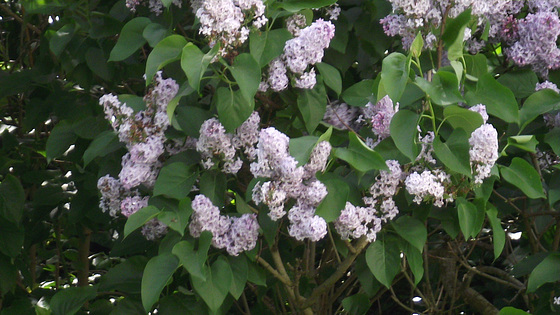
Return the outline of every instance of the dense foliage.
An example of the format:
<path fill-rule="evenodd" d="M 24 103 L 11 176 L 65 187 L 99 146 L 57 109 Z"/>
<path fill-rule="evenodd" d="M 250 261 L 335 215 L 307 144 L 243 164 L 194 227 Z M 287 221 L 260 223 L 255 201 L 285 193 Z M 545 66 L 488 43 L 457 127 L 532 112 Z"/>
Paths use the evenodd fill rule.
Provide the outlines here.
<path fill-rule="evenodd" d="M 0 5 L 0 314 L 257 314 L 412 313 L 549 314 L 560 311 L 560 96 L 559 1 L 505 0 L 126 0 L 1 0 Z"/>

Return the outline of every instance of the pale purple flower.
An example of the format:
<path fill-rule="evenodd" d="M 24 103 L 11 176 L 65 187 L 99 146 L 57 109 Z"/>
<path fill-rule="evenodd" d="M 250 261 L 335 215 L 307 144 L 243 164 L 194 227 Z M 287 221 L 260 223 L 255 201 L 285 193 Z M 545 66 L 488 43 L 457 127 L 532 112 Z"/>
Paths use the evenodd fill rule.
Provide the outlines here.
<path fill-rule="evenodd" d="M 148 206 L 148 203 L 149 197 L 131 196 L 130 196 L 123 199 L 120 206 L 121 213 L 125 216 L 128 217 L 136 212 L 141 209 Z"/>
<path fill-rule="evenodd" d="M 483 120 L 483 123 L 486 123 L 489 118 L 489 117 L 486 110 L 486 106 L 482 104 L 478 104 L 469 108 L 470 111 L 476 112 L 480 114 Z"/>
<path fill-rule="evenodd" d="M 475 184 L 482 184 L 484 179 L 490 176 L 491 170 L 499 156 L 498 155 L 498 135 L 496 129 L 490 124 L 484 124 L 474 131 L 473 131 L 469 139 L 470 148 L 469 152 L 471 165 L 474 174 Z"/>
<path fill-rule="evenodd" d="M 325 114 L 323 120 L 327 123 L 339 129 L 346 130 L 350 127 L 351 128 L 356 128 L 359 109 L 358 107 L 349 106 L 345 103 L 331 103 L 327 105 Z"/>
<path fill-rule="evenodd" d="M 157 239 L 161 237 L 167 233 L 167 226 L 163 223 L 155 218 L 149 221 L 142 227 L 141 232 L 147 240 L 153 240 Z"/>

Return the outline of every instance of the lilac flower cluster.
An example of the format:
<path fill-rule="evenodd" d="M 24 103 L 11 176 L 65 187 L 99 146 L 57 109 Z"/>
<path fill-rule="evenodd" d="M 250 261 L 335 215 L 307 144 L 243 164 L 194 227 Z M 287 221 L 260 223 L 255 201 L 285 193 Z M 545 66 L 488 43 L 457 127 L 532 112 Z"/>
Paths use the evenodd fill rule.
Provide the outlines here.
<path fill-rule="evenodd" d="M 389 160 L 385 162 L 390 170 L 386 171 L 382 170 L 374 183 L 369 190 L 370 195 L 363 198 L 364 203 L 367 207 L 360 207 L 347 202 L 339 217 L 334 223 L 335 228 L 340 235 L 342 239 L 355 239 L 365 235 L 369 242 L 375 241 L 377 233 L 381 230 L 382 224 L 396 217 L 399 211 L 393 199 L 403 178 L 404 174 L 398 161 L 394 160 Z"/>
<path fill-rule="evenodd" d="M 517 41 L 505 50 L 510 59 L 518 66 L 529 66 L 543 77 L 547 77 L 549 70 L 560 68 L 560 50 L 557 45 L 556 42 L 560 33 L 560 20 L 556 11 L 539 11 L 533 14 L 531 13 L 517 22 Z"/>
<path fill-rule="evenodd" d="M 424 48 L 431 49 L 436 45 L 437 39 L 433 31 L 440 27 L 446 13 L 452 19 L 468 8 L 472 8 L 471 15 L 478 17 L 478 22 L 475 30 L 467 28 L 465 32 L 464 40 L 471 40 L 468 44 L 475 51 L 482 47 L 483 42 L 471 37 L 471 33 L 483 29 L 488 21 L 490 26 L 489 33 L 489 38 L 494 39 L 500 34 L 502 22 L 508 14 L 516 14 L 523 8 L 524 0 L 431 0 L 389 0 L 392 6 L 394 12 L 381 20 L 385 33 L 389 36 L 401 36 L 404 49 L 409 49 L 418 31 L 421 31 L 424 41 Z"/>
<path fill-rule="evenodd" d="M 323 120 L 327 123 L 338 129 L 347 130 L 349 128 L 353 129 L 357 128 L 359 124 L 357 120 L 358 118 L 359 108 L 357 107 L 350 106 L 345 103 L 334 102 L 327 105 Z"/>
<path fill-rule="evenodd" d="M 313 241 L 319 240 L 325 236 L 327 231 L 325 220 L 315 214 L 315 209 L 328 193 L 326 187 L 316 179 L 315 174 L 324 170 L 330 153 L 331 147 L 329 143 L 324 141 L 316 145 L 312 151 L 308 163 L 302 166 L 298 166 L 298 162 L 289 153 L 289 137 L 271 127 L 260 131 L 259 140 L 257 146 L 257 160 L 250 165 L 251 172 L 256 177 L 263 177 L 271 179 L 263 183 L 258 183 L 253 189 L 252 199 L 257 204 L 263 203 L 268 206 L 271 219 L 277 221 L 286 215 L 285 204 L 289 199 L 296 199 L 296 204 L 289 211 L 288 217 L 290 224 L 288 230 L 290 235 L 298 240 L 309 239 Z"/>
<path fill-rule="evenodd" d="M 258 140 L 258 129 L 260 122 L 260 118 L 257 112 L 253 112 L 249 118 L 239 127 L 236 130 L 235 134 L 227 134 L 222 124 L 215 118 L 208 119 L 202 125 L 200 129 L 200 136 L 196 144 L 196 150 L 200 153 L 203 160 L 202 164 L 207 170 L 219 163 L 223 162 L 222 169 L 225 173 L 236 174 L 242 166 L 243 163 L 236 150 L 243 150 L 248 159 L 252 161 L 256 158 L 256 152 L 255 145 Z"/>
<path fill-rule="evenodd" d="M 143 4 L 144 6 L 146 2 L 148 2 L 148 6 L 151 12 L 152 12 L 157 15 L 160 15 L 163 11 L 164 5 L 162 1 L 160 0 L 151 0 L 147 1 L 145 0 L 126 0 L 126 7 L 130 9 L 133 12 L 135 12 L 137 6 Z M 171 3 L 180 8 L 182 7 L 182 0 L 173 0 Z"/>
<path fill-rule="evenodd" d="M 259 91 L 265 91 L 269 89 L 276 91 L 281 91 L 287 88 L 289 80 L 287 70 L 290 70 L 293 76 L 293 85 L 298 88 L 306 89 L 310 89 L 314 87 L 316 83 L 316 76 L 314 68 L 308 68 L 321 61 L 324 55 L 324 51 L 329 45 L 331 40 L 334 36 L 335 30 L 334 24 L 329 21 L 318 19 L 309 26 L 300 30 L 297 30 L 303 21 L 298 17 L 290 24 L 295 26 L 290 26 L 292 32 L 299 34 L 294 38 L 289 40 L 285 43 L 284 52 L 282 55 L 271 62 L 268 68 L 268 75 L 260 84 Z"/>
<path fill-rule="evenodd" d="M 368 102 L 364 108 L 363 113 L 358 120 L 365 120 L 366 124 L 371 127 L 372 131 L 377 137 L 375 141 L 372 139 L 367 139 L 367 144 L 372 149 L 384 139 L 390 136 L 390 123 L 394 115 L 399 109 L 399 102 L 395 106 L 388 95 L 379 100 L 375 105 Z"/>
<path fill-rule="evenodd" d="M 556 128 L 560 127 L 560 112 L 556 111 L 552 112 L 546 113 L 543 116 L 545 123 L 551 128 Z M 536 84 L 535 91 L 538 91 L 544 89 L 549 89 L 555 91 L 555 92 L 560 94 L 560 90 L 557 86 L 557 85 L 553 83 L 548 81 L 544 81 L 544 82 Z"/>
<path fill-rule="evenodd" d="M 258 232 L 259 226 L 255 214 L 244 214 L 240 217 L 232 217 L 225 215 L 221 215 L 219 208 L 213 205 L 210 199 L 203 195 L 197 195 L 192 202 L 193 213 L 189 227 L 190 232 L 193 237 L 199 237 L 203 231 L 208 231 L 212 233 L 212 245 L 219 249 L 225 248 L 230 255 L 237 256 L 242 252 L 250 250 L 254 248 L 258 239 Z"/>
<path fill-rule="evenodd" d="M 225 56 L 232 50 L 238 47 L 246 41 L 250 31 L 248 23 L 252 21 L 252 26 L 256 28 L 260 28 L 266 24 L 268 20 L 264 15 L 266 8 L 262 0 L 195 0 L 191 2 L 192 9 L 196 16 L 199 20 L 201 25 L 199 32 L 208 38 L 211 48 L 218 42 L 220 45 L 220 55 Z"/>
<path fill-rule="evenodd" d="M 445 201 L 449 202 L 453 201 L 453 197 L 449 194 L 446 194 L 446 185 L 451 184 L 450 176 L 440 169 L 432 170 L 425 169 L 421 174 L 415 171 L 407 176 L 405 180 L 405 186 L 408 192 L 412 195 L 415 195 L 413 201 L 419 204 L 425 200 L 433 200 L 434 205 L 438 207 L 442 207 Z"/>
<path fill-rule="evenodd" d="M 485 123 L 474 131 L 472 133 L 469 139 L 470 149 L 469 151 L 471 166 L 473 170 L 475 184 L 482 184 L 484 179 L 490 176 L 492 168 L 498 158 L 498 135 L 496 129 L 490 124 Z"/>

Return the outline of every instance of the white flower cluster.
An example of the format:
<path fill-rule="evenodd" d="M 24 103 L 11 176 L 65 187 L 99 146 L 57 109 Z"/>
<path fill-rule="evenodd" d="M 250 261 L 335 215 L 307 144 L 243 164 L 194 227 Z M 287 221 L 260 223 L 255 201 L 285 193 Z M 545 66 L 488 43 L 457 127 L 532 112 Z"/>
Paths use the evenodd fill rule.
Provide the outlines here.
<path fill-rule="evenodd" d="M 339 129 L 348 130 L 348 128 L 354 129 L 358 126 L 357 118 L 359 111 L 359 107 L 350 106 L 345 103 L 340 103 L 334 102 L 327 105 L 323 120 L 327 123 Z"/>
<path fill-rule="evenodd" d="M 221 215 L 219 208 L 213 205 L 210 199 L 203 195 L 197 195 L 192 202 L 193 213 L 189 227 L 190 232 L 193 237 L 199 237 L 203 231 L 208 231 L 212 233 L 212 245 L 217 248 L 221 249 L 225 248 L 230 255 L 237 256 L 242 252 L 250 250 L 254 248 L 258 239 L 258 231 L 259 227 L 255 214 L 244 214 L 240 217 L 232 217 L 225 215 Z"/>
<path fill-rule="evenodd" d="M 469 110 L 472 111 L 476 112 L 480 114 L 483 120 L 483 123 L 486 123 L 489 118 L 488 114 L 487 113 L 486 106 L 482 104 L 477 104 L 477 105 L 470 107 Z"/>
<path fill-rule="evenodd" d="M 474 174 L 475 184 L 482 184 L 484 179 L 490 176 L 491 170 L 499 156 L 498 155 L 498 135 L 496 129 L 490 124 L 485 123 L 474 131 L 472 133 L 469 139 L 470 148 L 469 152 L 471 165 Z"/>
<path fill-rule="evenodd" d="M 203 160 L 202 164 L 206 169 L 210 169 L 218 163 L 223 162 L 222 169 L 225 173 L 236 174 L 242 166 L 243 162 L 238 155 L 236 149 L 242 149 L 249 160 L 254 160 L 256 156 L 256 151 L 254 147 L 258 140 L 258 127 L 260 122 L 260 118 L 257 112 L 253 112 L 249 118 L 237 129 L 235 134 L 227 134 L 224 127 L 216 118 L 207 119 L 202 125 L 200 129 L 200 136 L 196 144 L 196 150 L 200 153 Z"/>
<path fill-rule="evenodd" d="M 163 12 L 164 5 L 162 1 L 160 0 L 149 0 L 148 2 L 148 6 L 149 8 L 154 14 L 159 15 Z M 126 0 L 126 7 L 130 9 L 133 12 L 135 12 L 137 6 L 143 4 L 145 5 L 146 1 L 147 0 Z M 180 8 L 182 7 L 182 0 L 173 0 L 171 3 Z"/>
<path fill-rule="evenodd" d="M 432 154 L 433 154 L 433 143 L 435 136 L 433 131 L 428 131 L 424 137 L 422 137 L 419 133 L 418 138 L 421 145 L 421 150 L 419 154 L 416 159 L 416 161 L 425 161 L 426 163 L 435 164 L 437 163 L 435 159 Z M 418 128 L 419 132 L 421 131 L 418 125 Z"/>
<path fill-rule="evenodd" d="M 201 25 L 199 32 L 208 38 L 211 48 L 216 44 L 220 44 L 220 55 L 225 56 L 232 50 L 244 43 L 247 40 L 250 30 L 247 24 L 252 21 L 252 26 L 256 28 L 260 28 L 266 24 L 268 20 L 264 15 L 266 8 L 262 0 L 196 0 L 191 2 L 192 8 Z"/>
<path fill-rule="evenodd" d="M 537 91 L 545 89 L 550 89 L 560 94 L 560 90 L 557 86 L 557 85 L 552 82 L 548 81 L 544 81 L 544 82 L 536 84 L 535 91 Z"/>
<path fill-rule="evenodd" d="M 390 136 L 390 123 L 394 115 L 399 109 L 399 102 L 395 106 L 388 95 L 379 100 L 375 105 L 369 102 L 363 109 L 363 113 L 359 118 L 360 121 L 365 120 L 366 124 L 371 127 L 372 131 L 377 137 L 375 141 L 372 139 L 367 139 L 367 144 L 372 149 L 384 139 Z"/>
<path fill-rule="evenodd" d="M 293 83 L 295 87 L 305 89 L 310 89 L 314 87 L 316 83 L 316 76 L 314 68 L 308 69 L 311 66 L 321 61 L 324 55 L 324 51 L 329 45 L 331 40 L 334 36 L 335 30 L 335 26 L 329 21 L 318 19 L 309 26 L 303 29 L 296 31 L 300 22 L 289 22 L 295 26 L 290 26 L 290 30 L 299 34 L 294 38 L 289 40 L 285 43 L 283 54 L 271 62 L 268 69 L 268 76 L 261 83 L 259 87 L 259 91 L 265 91 L 269 89 L 276 91 L 281 91 L 287 88 L 289 80 L 287 73 L 287 69 L 293 74 Z"/>
<path fill-rule="evenodd" d="M 364 203 L 366 207 L 355 206 L 349 202 L 347 202 L 338 219 L 334 222 L 335 228 L 340 235 L 342 239 L 355 239 L 365 235 L 369 242 L 375 241 L 377 233 L 381 230 L 382 224 L 396 217 L 399 211 L 393 199 L 403 178 L 404 174 L 398 161 L 389 159 L 386 163 L 389 169 L 388 171 L 382 170 L 377 178 L 375 183 L 371 186 L 369 192 L 371 196 L 367 196 L 363 198 Z"/>
<path fill-rule="evenodd" d="M 445 185 L 451 183 L 450 176 L 442 170 L 437 169 L 435 170 L 425 170 L 420 174 L 416 171 L 408 175 L 405 181 L 405 186 L 408 192 L 412 195 L 415 195 L 413 201 L 418 204 L 427 199 L 433 200 L 435 206 L 440 207 L 444 206 L 444 201 L 452 202 L 454 198 L 450 195 L 445 197 L 446 192 Z"/>
<path fill-rule="evenodd" d="M 288 230 L 290 235 L 298 240 L 309 239 L 313 241 L 321 240 L 327 233 L 325 220 L 315 214 L 315 209 L 328 193 L 326 187 L 316 179 L 315 174 L 319 171 L 323 171 L 329 156 L 331 148 L 330 144 L 325 141 L 316 145 L 312 152 L 308 163 L 303 166 L 298 166 L 298 162 L 289 153 L 289 137 L 271 127 L 260 131 L 259 140 L 257 146 L 257 160 L 250 165 L 251 172 L 256 177 L 263 177 L 271 179 L 266 182 L 257 184 L 253 189 L 252 199 L 257 204 L 263 203 L 269 207 L 269 216 L 275 221 L 285 216 L 284 204 L 291 198 L 296 200 L 296 205 L 289 210 L 288 218 L 291 224 Z"/>

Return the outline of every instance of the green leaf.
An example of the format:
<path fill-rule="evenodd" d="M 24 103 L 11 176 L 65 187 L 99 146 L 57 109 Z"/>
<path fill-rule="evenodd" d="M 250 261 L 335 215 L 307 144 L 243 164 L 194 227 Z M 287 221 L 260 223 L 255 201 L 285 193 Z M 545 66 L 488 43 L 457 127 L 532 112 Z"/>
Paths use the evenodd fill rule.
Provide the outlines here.
<path fill-rule="evenodd" d="M 55 158 L 59 157 L 76 141 L 77 137 L 73 130 L 72 125 L 65 121 L 61 121 L 54 127 L 50 134 L 47 140 L 46 147 L 47 162 L 51 161 Z"/>
<path fill-rule="evenodd" d="M 261 81 L 261 73 L 259 64 L 255 60 L 249 53 L 244 53 L 239 55 L 234 59 L 233 64 L 229 69 L 237 83 L 242 94 L 245 100 L 249 101 L 253 100 L 258 88 Z"/>
<path fill-rule="evenodd" d="M 322 120 L 326 111 L 327 99 L 327 95 L 324 86 L 320 80 L 319 80 L 313 89 L 300 89 L 297 100 L 297 104 L 305 123 L 306 130 L 311 134 L 316 128 Z"/>
<path fill-rule="evenodd" d="M 187 77 L 190 86 L 196 91 L 200 91 L 200 82 L 209 65 L 216 54 L 217 50 L 213 49 L 206 54 L 204 54 L 195 44 L 189 43 L 183 47 L 181 58 L 181 67 Z M 213 47 L 219 47 L 217 44 Z"/>
<path fill-rule="evenodd" d="M 25 196 L 25 192 L 18 178 L 10 174 L 7 174 L 0 184 L 0 216 L 9 221 L 16 224 L 20 224 L 23 214 L 24 206 L 26 197 Z"/>
<path fill-rule="evenodd" d="M 358 171 L 365 172 L 375 169 L 384 170 L 388 168 L 385 161 L 380 154 L 372 150 L 361 140 L 358 137 L 355 133 L 349 131 L 349 144 L 348 148 L 338 148 L 334 149 L 334 156 L 347 162 Z"/>
<path fill-rule="evenodd" d="M 111 73 L 109 69 L 108 65 L 103 52 L 100 48 L 94 47 L 90 47 L 86 53 L 86 62 L 90 70 L 101 78 L 107 81 L 111 80 Z"/>
<path fill-rule="evenodd" d="M 560 156 L 560 128 L 554 128 L 548 132 L 545 137 L 545 142 L 550 145 L 550 146 L 555 154 Z"/>
<path fill-rule="evenodd" d="M 162 25 L 158 23 L 150 23 L 143 29 L 142 36 L 146 39 L 148 43 L 151 47 L 155 47 L 160 41 L 168 35 L 168 29 Z"/>
<path fill-rule="evenodd" d="M 201 234 L 199 241 L 199 245 L 197 250 L 195 250 L 195 244 L 189 241 L 181 241 L 174 246 L 171 252 L 178 257 L 183 267 L 192 275 L 190 276 L 198 278 L 202 281 L 205 281 L 207 276 L 206 270 L 204 268 L 212 238 L 212 233 L 206 231 Z"/>
<path fill-rule="evenodd" d="M 211 200 L 214 205 L 220 207 L 224 206 L 226 190 L 227 186 L 227 179 L 224 173 L 219 172 L 215 171 L 208 171 L 204 172 L 200 179 L 199 184 L 200 193 L 204 195 Z"/>
<path fill-rule="evenodd" d="M 362 293 L 358 293 L 347 297 L 342 300 L 342 305 L 346 314 L 359 315 L 366 314 L 370 308 L 371 304 L 367 295 Z"/>
<path fill-rule="evenodd" d="M 398 102 L 400 99 L 406 87 L 409 71 L 409 62 L 407 57 L 400 53 L 395 52 L 384 58 L 382 64 L 381 80 L 379 84 L 394 102 Z M 380 99 L 385 95 L 380 94 L 376 96 Z"/>
<path fill-rule="evenodd" d="M 439 137 L 435 138 L 433 142 L 433 146 L 434 152 L 438 159 L 447 167 L 451 170 L 469 177 L 472 177 L 469 155 L 470 146 L 468 140 L 467 134 L 461 129 L 455 129 L 444 144 Z"/>
<path fill-rule="evenodd" d="M 406 243 L 403 249 L 404 253 L 405 253 L 408 264 L 414 276 L 415 285 L 417 285 L 423 277 L 424 273 L 424 267 L 422 253 L 416 248 L 409 243 Z"/>
<path fill-rule="evenodd" d="M 142 97 L 136 95 L 126 94 L 121 94 L 117 96 L 119 97 L 118 98 L 121 103 L 126 104 L 126 105 L 134 110 L 134 112 L 138 112 L 146 109 L 146 105 L 145 102 Z"/>
<path fill-rule="evenodd" d="M 549 89 L 544 89 L 537 92 L 529 96 L 523 104 L 522 108 L 519 112 L 522 129 L 524 128 L 531 122 L 540 115 L 552 111 L 560 109 L 560 95 L 557 93 Z"/>
<path fill-rule="evenodd" d="M 3 294 L 10 292 L 17 282 L 19 276 L 19 272 L 17 267 L 11 262 L 11 258 L 7 256 L 0 254 L 0 289 Z M 2 311 L 7 313 L 7 310 Z"/>
<path fill-rule="evenodd" d="M 155 217 L 160 213 L 160 210 L 153 206 L 148 206 L 139 210 L 131 215 L 127 220 L 125 224 L 124 231 L 124 236 L 127 237 L 131 233 L 142 226 L 149 221 Z"/>
<path fill-rule="evenodd" d="M 525 194 L 530 198 L 535 199 L 542 198 L 546 198 L 543 189 L 541 179 L 537 171 L 528 162 L 521 158 L 515 157 L 512 161 L 511 165 L 508 167 L 500 165 L 499 167 L 502 178 L 506 181 L 520 189 Z"/>
<path fill-rule="evenodd" d="M 528 315 L 530 314 L 522 310 L 509 306 L 501 309 L 498 315 Z"/>
<path fill-rule="evenodd" d="M 408 110 L 401 110 L 396 112 L 391 121 L 390 126 L 390 133 L 397 148 L 407 157 L 412 161 L 414 161 L 418 155 L 417 134 L 418 114 Z"/>
<path fill-rule="evenodd" d="M 491 225 L 492 230 L 493 234 L 493 242 L 494 254 L 495 260 L 500 256 L 502 252 L 505 245 L 506 235 L 505 237 L 505 232 L 501 224 L 501 220 L 497 217 L 498 211 L 492 204 L 488 204 L 486 214 Z"/>
<path fill-rule="evenodd" d="M 184 199 L 189 193 L 198 176 L 195 166 L 188 166 L 187 164 L 180 162 L 175 162 L 163 167 L 160 171 L 154 186 L 153 196 L 163 195 L 180 200 Z"/>
<path fill-rule="evenodd" d="M 536 85 L 539 81 L 536 73 L 528 69 L 522 69 L 518 70 L 509 71 L 500 75 L 498 82 L 511 90 L 517 98 L 526 98 L 535 92 Z M 520 121 L 523 123 L 523 120 Z"/>
<path fill-rule="evenodd" d="M 244 122 L 252 113 L 254 109 L 254 99 L 246 100 L 240 90 L 234 91 L 226 87 L 219 87 L 214 98 L 218 113 L 218 118 L 225 128 L 227 132 L 232 132 Z"/>
<path fill-rule="evenodd" d="M 212 118 L 212 114 L 209 112 L 201 108 L 193 106 L 179 106 L 175 111 L 177 121 L 182 130 L 189 136 L 197 138 L 201 135 L 199 134 L 201 125 L 208 119 Z"/>
<path fill-rule="evenodd" d="M 130 294 L 137 294 L 141 293 L 141 284 L 143 272 L 148 261 L 145 256 L 134 256 L 108 270 L 100 279 L 99 288 L 100 291 L 110 291 L 115 290 Z"/>
<path fill-rule="evenodd" d="M 124 146 L 119 140 L 117 134 L 111 130 L 107 130 L 96 136 L 94 140 L 90 144 L 86 150 L 83 155 L 84 167 L 86 166 L 97 157 L 103 157 L 110 153 L 115 151 Z"/>
<path fill-rule="evenodd" d="M 332 66 L 326 63 L 316 63 L 315 65 L 319 71 L 323 79 L 325 84 L 333 90 L 338 95 L 340 95 L 342 88 L 342 79 L 339 70 Z"/>
<path fill-rule="evenodd" d="M 445 30 L 442 39 L 448 51 L 448 56 L 449 60 L 453 61 L 458 59 L 463 56 L 463 46 L 464 32 L 467 25 L 471 19 L 471 9 L 467 9 L 462 13 L 454 19 L 451 19 L 445 27 Z"/>
<path fill-rule="evenodd" d="M 466 71 L 467 73 L 466 78 L 472 81 L 478 81 L 478 78 L 487 73 L 488 73 L 488 62 L 486 56 L 482 54 L 471 55 L 466 53 L 463 57 L 465 59 L 466 67 Z M 501 82 L 502 84 L 507 85 Z"/>
<path fill-rule="evenodd" d="M 180 201 L 179 207 L 170 209 L 163 209 L 158 215 L 158 220 L 165 224 L 171 229 L 177 231 L 182 237 L 188 224 L 189 219 L 193 211 L 191 207 L 191 201 L 188 197 Z"/>
<path fill-rule="evenodd" d="M 143 32 L 146 27 L 151 23 L 150 19 L 143 17 L 136 17 L 125 24 L 121 32 L 116 44 L 112 50 L 110 54 L 109 61 L 120 61 L 126 59 L 145 44 L 146 40 L 143 36 Z"/>
<path fill-rule="evenodd" d="M 173 274 L 179 266 L 179 260 L 174 254 L 163 254 L 151 258 L 146 265 L 142 278 L 141 289 L 142 304 L 146 312 L 151 310 L 152 306 L 159 300 L 159 297 L 163 289 L 171 278 Z"/>
<path fill-rule="evenodd" d="M 74 23 L 70 24 L 66 24 L 53 34 L 49 41 L 49 46 L 51 51 L 58 57 L 62 54 L 66 47 L 73 37 L 76 31 L 80 27 L 78 27 Z"/>
<path fill-rule="evenodd" d="M 263 32 L 257 30 L 250 33 L 249 41 L 250 52 L 261 68 L 265 66 L 275 58 L 282 54 L 286 41 L 293 37 L 285 28 L 281 28 Z"/>
<path fill-rule="evenodd" d="M 95 298 L 97 294 L 97 286 L 86 286 L 82 287 L 72 287 L 64 289 L 56 293 L 52 298 L 50 302 L 51 311 L 55 315 L 71 315 L 77 313 L 85 302 Z"/>
<path fill-rule="evenodd" d="M 531 273 L 528 280 L 527 289 L 527 293 L 532 293 L 541 286 L 546 283 L 560 281 L 560 274 L 558 271 L 560 267 L 560 253 L 554 252 L 548 255 L 541 263 L 539 263 Z"/>
<path fill-rule="evenodd" d="M 377 240 L 370 245 L 366 251 L 366 258 L 367 264 L 374 276 L 387 288 L 391 287 L 394 278 L 400 270 L 400 252 L 395 244 L 397 240 L 391 236 L 380 235 Z"/>
<path fill-rule="evenodd" d="M 464 197 L 460 197 L 456 200 L 459 222 L 459 224 L 466 241 L 471 237 L 476 237 L 481 230 L 484 218 L 484 213 L 485 209 L 470 202 L 468 202 Z"/>
<path fill-rule="evenodd" d="M 297 12 L 304 9 L 313 9 L 320 8 L 334 4 L 337 0 L 287 0 L 279 3 L 277 5 L 287 11 L 293 12 Z"/>
<path fill-rule="evenodd" d="M 519 119 L 518 107 L 517 102 L 513 93 L 511 90 L 497 82 L 491 74 L 489 73 L 483 75 L 479 78 L 475 92 L 469 92 L 465 95 L 469 105 L 473 106 L 479 104 L 485 104 L 488 114 L 495 116 L 506 122 L 513 123 L 518 123 Z"/>
<path fill-rule="evenodd" d="M 447 122 L 455 129 L 462 128 L 469 137 L 471 133 L 483 124 L 482 116 L 478 113 L 455 105 L 451 105 L 444 108 L 443 115 L 444 113 L 444 120 Z"/>
<path fill-rule="evenodd" d="M 237 256 L 228 256 L 227 259 L 232 271 L 232 281 L 231 286 L 229 289 L 230 294 L 237 300 L 239 299 L 245 288 L 246 282 L 247 282 L 249 269 L 246 257 L 247 256 L 241 255 Z"/>
<path fill-rule="evenodd" d="M 439 71 L 434 74 L 432 81 L 430 82 L 421 77 L 417 77 L 415 82 L 431 99 L 436 104 L 445 106 L 464 101 L 458 88 L 458 83 L 456 75 L 450 72 L 444 71 Z"/>
<path fill-rule="evenodd" d="M 374 80 L 368 79 L 359 82 L 351 86 L 344 91 L 341 96 L 344 101 L 348 104 L 352 106 L 356 106 L 361 107 L 365 106 L 368 102 L 373 93 L 374 84 Z"/>
<path fill-rule="evenodd" d="M 208 271 L 206 281 L 203 281 L 196 277 L 192 277 L 192 283 L 195 290 L 202 298 L 211 310 L 215 312 L 218 310 L 224 301 L 230 289 L 233 278 L 233 273 L 228 263 L 224 257 L 220 256 L 212 265 L 211 269 Z"/>
<path fill-rule="evenodd" d="M 313 149 L 318 142 L 319 137 L 313 136 L 305 136 L 297 138 L 291 138 L 289 141 L 289 149 L 290 155 L 294 157 L 298 162 L 298 166 L 302 166 L 308 162 Z"/>
<path fill-rule="evenodd" d="M 3 219 L 0 219 L 0 231 L 2 231 L 0 234 L 0 252 L 12 258 L 19 256 L 21 254 L 24 243 L 25 236 L 25 232 L 23 228 L 11 222 L 7 221 Z"/>
<path fill-rule="evenodd" d="M 326 196 L 317 207 L 315 214 L 323 218 L 327 223 L 335 221 L 339 217 L 341 212 L 344 208 L 350 192 L 350 187 L 346 182 L 333 176 L 334 177 L 321 177 L 320 181 L 326 186 L 328 193 Z"/>
<path fill-rule="evenodd" d="M 187 43 L 186 39 L 182 36 L 174 34 L 167 37 L 160 41 L 154 48 L 147 58 L 145 76 L 146 74 L 146 85 L 150 84 L 156 72 L 168 64 L 181 58 L 183 48 Z"/>
<path fill-rule="evenodd" d="M 508 138 L 508 145 L 513 146 L 532 153 L 536 153 L 536 146 L 537 146 L 539 142 L 538 141 L 534 135 L 521 135 L 517 136 L 512 136 Z"/>
<path fill-rule="evenodd" d="M 419 31 L 411 45 L 410 49 L 410 53 L 412 57 L 418 58 L 421 54 L 422 50 L 424 46 L 424 42 L 421 31 L 420 33 Z"/>
<path fill-rule="evenodd" d="M 400 236 L 408 242 L 415 248 L 419 251 L 423 253 L 424 246 L 427 240 L 427 232 L 426 228 L 423 223 L 416 219 L 412 217 L 404 215 L 406 216 L 402 216 L 396 220 L 391 222 L 392 227 L 393 227 L 399 236 Z"/>

